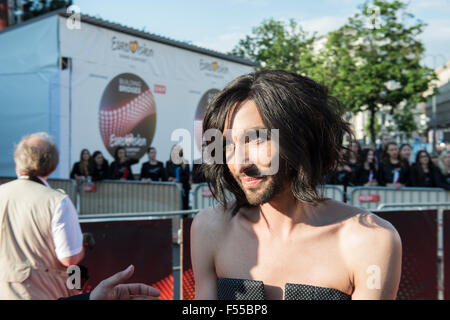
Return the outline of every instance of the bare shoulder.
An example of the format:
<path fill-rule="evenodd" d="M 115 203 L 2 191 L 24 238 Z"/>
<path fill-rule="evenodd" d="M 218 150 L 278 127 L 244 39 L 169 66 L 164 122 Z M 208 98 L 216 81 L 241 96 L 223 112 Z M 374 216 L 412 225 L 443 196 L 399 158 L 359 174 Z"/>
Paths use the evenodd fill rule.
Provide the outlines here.
<path fill-rule="evenodd" d="M 345 220 L 342 230 L 342 237 L 344 241 L 350 245 L 355 244 L 369 244 L 372 242 L 379 245 L 383 241 L 400 241 L 400 237 L 396 229 L 391 223 L 375 214 L 364 209 L 346 205 L 345 206 L 349 213 L 349 218 Z"/>
<path fill-rule="evenodd" d="M 195 215 L 192 225 L 192 232 L 201 234 L 205 237 L 215 237 L 222 232 L 227 225 L 227 223 L 231 217 L 231 212 L 230 208 L 225 209 L 221 206 L 216 206 L 214 207 L 208 208 L 201 211 Z"/>
<path fill-rule="evenodd" d="M 351 280 L 354 290 L 352 295 L 352 299 L 395 299 L 398 289 L 401 273 L 402 251 L 402 245 L 400 237 L 394 226 L 389 222 L 373 213 L 367 211 L 363 209 L 345 205 L 345 210 L 348 210 L 347 218 L 343 221 L 339 233 L 339 244 L 341 253 L 344 260 L 348 267 L 349 276 Z"/>
<path fill-rule="evenodd" d="M 361 259 L 368 255 L 374 256 L 372 257 L 401 253 L 401 239 L 396 229 L 391 223 L 375 214 L 360 208 L 352 207 L 354 206 L 345 205 L 349 211 L 348 219 L 343 222 L 340 234 L 340 241 L 344 254 L 348 254 L 355 259 Z"/>

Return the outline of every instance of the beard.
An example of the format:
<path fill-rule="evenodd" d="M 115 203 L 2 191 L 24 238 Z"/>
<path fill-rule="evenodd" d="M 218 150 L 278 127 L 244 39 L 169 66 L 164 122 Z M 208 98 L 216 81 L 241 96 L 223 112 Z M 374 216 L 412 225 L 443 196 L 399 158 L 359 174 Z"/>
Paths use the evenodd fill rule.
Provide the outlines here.
<path fill-rule="evenodd" d="M 245 171 L 243 175 L 239 176 L 234 175 L 234 178 L 246 196 L 248 203 L 253 206 L 258 206 L 263 204 L 269 202 L 282 192 L 287 180 L 287 176 L 284 172 L 284 170 L 280 170 L 274 175 L 264 176 L 262 181 L 255 187 L 247 187 L 243 185 L 241 178 L 246 177 L 259 177 L 260 173 L 259 169 L 255 165 L 253 167 Z"/>

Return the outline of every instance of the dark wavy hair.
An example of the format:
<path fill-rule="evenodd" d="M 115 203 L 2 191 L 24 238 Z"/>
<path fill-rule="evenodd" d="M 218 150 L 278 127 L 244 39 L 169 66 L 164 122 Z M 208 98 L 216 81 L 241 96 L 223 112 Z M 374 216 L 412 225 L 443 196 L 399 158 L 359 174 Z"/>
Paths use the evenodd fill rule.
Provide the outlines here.
<path fill-rule="evenodd" d="M 364 165 L 367 160 L 369 153 L 369 152 L 376 153 L 370 148 L 363 148 L 361 152 L 361 165 L 364 166 Z M 376 169 L 375 160 L 376 162 L 375 155 L 373 155 L 373 156 L 373 160 L 369 165 L 370 169 L 374 170 Z"/>
<path fill-rule="evenodd" d="M 384 164 L 387 165 L 391 162 L 390 160 L 390 156 L 387 151 L 390 145 L 394 145 L 398 147 L 398 144 L 395 142 L 389 142 L 386 146 L 385 150 L 383 154 L 383 158 L 382 159 Z M 402 160 L 400 150 L 399 148 L 397 159 L 402 167 L 405 167 L 405 161 Z"/>
<path fill-rule="evenodd" d="M 420 165 L 420 160 L 421 154 L 425 154 L 426 155 L 428 159 L 428 163 L 427 166 L 430 173 L 432 173 L 434 169 L 434 165 L 431 158 L 430 154 L 425 150 L 421 150 L 417 152 L 414 165 L 415 165 L 417 170 L 420 177 L 423 177 L 425 174 L 421 164 Z"/>
<path fill-rule="evenodd" d="M 118 156 L 119 150 L 123 149 L 126 153 L 126 148 L 122 146 L 120 146 L 116 148 L 114 152 L 114 158 L 116 162 L 120 162 L 120 160 Z"/>
<path fill-rule="evenodd" d="M 203 132 L 209 129 L 217 129 L 223 132 L 227 119 L 227 114 L 238 104 L 248 99 L 254 101 L 267 129 L 279 129 L 280 155 L 280 171 L 283 167 L 292 184 L 292 193 L 300 201 L 314 203 L 325 199 L 316 189 L 318 185 L 323 184 L 323 177 L 338 164 L 342 162 L 341 149 L 349 149 L 343 146 L 343 140 L 346 133 L 352 141 L 354 136 L 349 124 L 342 119 L 342 109 L 338 100 L 328 94 L 328 88 L 310 79 L 291 72 L 276 70 L 265 70 L 241 76 L 232 81 L 219 93 L 215 97 L 207 107 L 203 123 Z M 250 206 L 243 191 L 233 177 L 226 164 L 208 163 L 203 163 L 201 169 L 215 198 L 227 209 L 226 189 L 236 197 L 236 204 L 232 212 L 233 216 L 242 206 Z M 225 159 L 225 150 L 223 150 L 223 159 Z M 205 148 L 209 143 L 204 143 Z"/>

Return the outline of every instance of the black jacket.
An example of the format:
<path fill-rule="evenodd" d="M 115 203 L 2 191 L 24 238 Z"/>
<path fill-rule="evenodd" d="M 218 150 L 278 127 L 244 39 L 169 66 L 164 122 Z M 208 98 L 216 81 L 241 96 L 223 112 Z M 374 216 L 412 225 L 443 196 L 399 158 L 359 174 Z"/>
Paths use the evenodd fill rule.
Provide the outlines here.
<path fill-rule="evenodd" d="M 438 167 L 434 167 L 434 171 L 433 171 L 435 183 L 436 183 L 436 187 L 441 188 L 443 188 L 447 190 L 450 190 L 450 174 L 444 175 Z"/>
<path fill-rule="evenodd" d="M 134 177 L 132 172 L 131 165 L 135 164 L 140 160 L 132 158 L 128 158 L 124 163 L 120 163 L 119 161 L 113 161 L 110 167 L 110 179 L 119 179 L 126 178 L 126 180 L 134 180 Z"/>
<path fill-rule="evenodd" d="M 142 164 L 140 176 L 141 179 L 146 178 L 151 178 L 153 182 L 154 181 L 167 181 L 167 178 L 165 169 L 163 163 L 159 161 L 158 160 L 156 165 L 153 165 L 149 163 L 151 162 L 146 162 Z"/>
<path fill-rule="evenodd" d="M 431 167 L 428 173 L 423 172 L 423 171 L 419 166 L 419 165 L 415 163 L 411 167 L 409 182 L 408 186 L 415 187 L 420 187 L 433 188 L 437 186 L 435 179 L 434 167 Z"/>
<path fill-rule="evenodd" d="M 80 176 L 84 176 L 88 177 L 85 174 L 81 172 L 80 163 L 81 162 L 76 162 L 73 166 L 70 175 L 70 179 L 75 179 L 75 175 Z M 88 166 L 88 175 L 91 175 L 91 173 L 89 169 L 89 164 Z"/>
<path fill-rule="evenodd" d="M 100 169 L 98 169 L 96 164 L 91 163 L 90 168 L 91 175 L 92 177 L 92 181 L 98 181 L 110 179 L 110 168 L 107 161 L 105 159 L 102 166 Z"/>
<path fill-rule="evenodd" d="M 182 184 L 184 189 L 190 189 L 189 179 L 190 177 L 190 169 L 189 164 L 185 164 L 184 167 L 179 164 L 175 164 L 171 161 L 167 161 L 166 164 L 166 170 L 168 179 L 170 177 L 178 179 Z"/>
<path fill-rule="evenodd" d="M 398 171 L 399 177 L 399 183 L 406 185 L 409 183 L 410 168 L 407 162 L 403 160 L 403 163 L 394 164 L 381 162 L 379 169 L 378 176 L 378 184 L 381 186 L 385 186 L 390 183 L 394 183 L 395 171 Z"/>
<path fill-rule="evenodd" d="M 367 182 L 368 184 L 371 173 L 370 171 L 372 171 L 372 179 L 377 181 L 378 183 L 378 172 L 375 167 L 375 165 L 373 165 L 371 169 L 368 170 L 364 168 L 363 164 L 356 169 L 354 179 L 354 184 L 357 186 L 364 186 Z"/>

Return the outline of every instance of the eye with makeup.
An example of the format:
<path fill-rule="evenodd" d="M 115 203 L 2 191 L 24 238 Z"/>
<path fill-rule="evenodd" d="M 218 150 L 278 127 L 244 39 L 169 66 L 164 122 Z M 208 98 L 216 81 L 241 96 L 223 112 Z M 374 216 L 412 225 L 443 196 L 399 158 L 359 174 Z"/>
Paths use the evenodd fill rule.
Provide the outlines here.
<path fill-rule="evenodd" d="M 270 132 L 266 129 L 252 129 L 247 131 L 236 140 L 239 141 L 243 141 L 245 145 L 252 146 L 257 146 L 262 144 L 270 140 Z M 227 154 L 233 153 L 235 151 L 236 145 L 231 138 L 226 139 L 224 136 L 223 144 L 225 150 Z"/>

